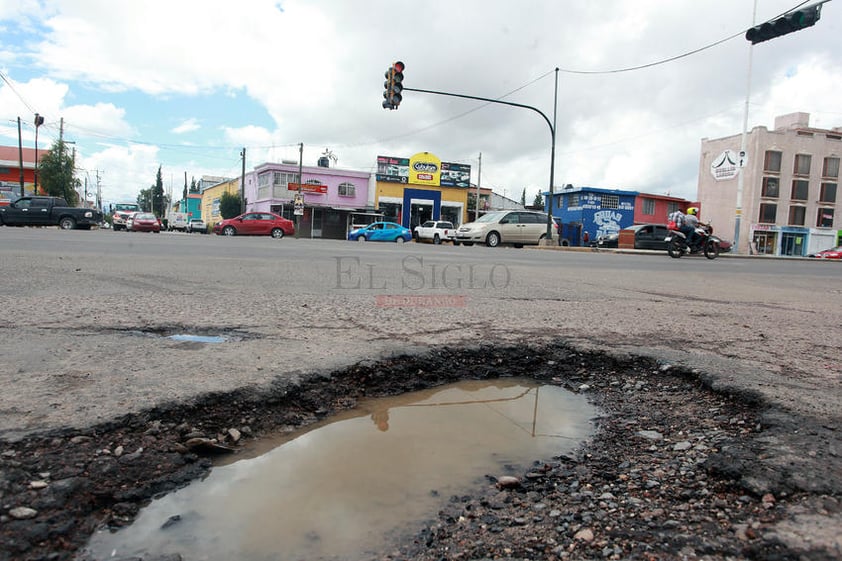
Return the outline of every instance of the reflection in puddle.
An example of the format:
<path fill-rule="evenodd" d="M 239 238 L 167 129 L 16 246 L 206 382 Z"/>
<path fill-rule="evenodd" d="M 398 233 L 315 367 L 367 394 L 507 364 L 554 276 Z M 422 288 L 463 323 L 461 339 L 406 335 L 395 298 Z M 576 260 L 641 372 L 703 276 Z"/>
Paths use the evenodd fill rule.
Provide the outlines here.
<path fill-rule="evenodd" d="M 271 560 L 364 559 L 366 551 L 378 551 L 417 531 L 417 524 L 433 518 L 448 498 L 488 484 L 483 475 L 507 475 L 506 466 L 520 466 L 515 475 L 532 462 L 569 452 L 590 434 L 596 410 L 581 397 L 554 386 L 538 386 L 526 380 L 506 380 L 465 382 L 401 396 L 362 401 L 357 409 L 345 412 L 278 441 L 264 442 L 249 451 L 250 456 L 213 469 L 208 478 L 157 500 L 141 511 L 133 525 L 116 533 L 100 532 L 92 538 L 88 551 L 96 558 L 181 554 L 185 560 Z"/>

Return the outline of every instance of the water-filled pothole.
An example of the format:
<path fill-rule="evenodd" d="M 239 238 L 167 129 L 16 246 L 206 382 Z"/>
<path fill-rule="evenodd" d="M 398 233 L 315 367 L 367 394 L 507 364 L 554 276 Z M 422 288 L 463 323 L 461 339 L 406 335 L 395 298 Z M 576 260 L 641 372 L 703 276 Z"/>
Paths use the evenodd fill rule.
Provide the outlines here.
<path fill-rule="evenodd" d="M 265 441 L 249 450 L 248 456 L 214 468 L 207 478 L 153 502 L 140 512 L 133 525 L 115 533 L 101 532 L 92 537 L 87 551 L 95 558 L 166 555 L 180 553 L 184 559 L 225 560 L 364 559 L 417 531 L 418 524 L 433 517 L 450 496 L 463 494 L 488 484 L 483 475 L 515 475 L 532 462 L 570 452 L 589 436 L 597 410 L 582 397 L 555 386 L 540 385 L 527 380 L 505 379 L 490 381 L 469 381 L 395 397 L 366 400 L 351 410 L 272 441 Z"/>

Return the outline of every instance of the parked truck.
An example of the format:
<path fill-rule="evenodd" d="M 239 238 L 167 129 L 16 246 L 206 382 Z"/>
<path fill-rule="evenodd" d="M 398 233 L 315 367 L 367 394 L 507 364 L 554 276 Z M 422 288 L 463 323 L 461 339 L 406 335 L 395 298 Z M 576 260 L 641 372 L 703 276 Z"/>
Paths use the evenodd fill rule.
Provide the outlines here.
<path fill-rule="evenodd" d="M 58 226 L 62 229 L 88 229 L 101 223 L 103 219 L 103 214 L 95 209 L 68 206 L 66 200 L 60 197 L 42 196 L 26 196 L 17 199 L 6 206 L 0 206 L 0 224 L 8 226 Z"/>
<path fill-rule="evenodd" d="M 168 222 L 168 230 L 173 231 L 188 231 L 188 213 L 180 212 L 174 212 L 170 214 Z"/>
<path fill-rule="evenodd" d="M 127 219 L 141 210 L 139 205 L 135 203 L 117 203 L 112 205 L 111 204 L 112 220 L 112 227 L 114 231 L 127 230 Z"/>

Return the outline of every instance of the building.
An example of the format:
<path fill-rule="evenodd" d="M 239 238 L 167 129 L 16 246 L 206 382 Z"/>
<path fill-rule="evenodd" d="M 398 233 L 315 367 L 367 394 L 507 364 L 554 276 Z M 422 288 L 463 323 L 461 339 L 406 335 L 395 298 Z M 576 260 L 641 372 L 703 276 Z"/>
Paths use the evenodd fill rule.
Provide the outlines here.
<path fill-rule="evenodd" d="M 297 233 L 301 237 L 345 239 L 354 213 L 373 209 L 370 202 L 369 186 L 371 178 L 371 172 L 344 170 L 328 168 L 329 159 L 321 158 L 318 166 L 300 166 L 300 180 L 298 162 L 285 161 L 281 163 L 263 163 L 247 174 L 244 191 L 247 211 L 270 211 L 297 222 Z M 301 196 L 300 215 L 295 214 L 296 199 Z"/>
<path fill-rule="evenodd" d="M 222 221 L 222 217 L 219 211 L 219 204 L 223 193 L 229 193 L 239 197 L 241 180 L 239 179 L 229 179 L 212 186 L 205 186 L 200 195 L 201 199 L 201 217 L 210 229 L 217 223 Z"/>
<path fill-rule="evenodd" d="M 740 155 L 741 134 L 715 139 L 702 138 L 698 190 L 698 196 L 703 209 L 703 221 L 712 221 L 718 233 L 726 237 L 735 230 L 739 174 L 743 173 L 743 181 L 738 252 L 777 255 L 800 256 L 838 245 L 840 235 L 839 206 L 837 197 L 840 156 L 842 152 L 842 127 L 819 129 L 809 127 L 809 114 L 800 112 L 776 117 L 773 131 L 758 125 L 747 133 L 746 154 Z"/>
<path fill-rule="evenodd" d="M 15 199 L 25 194 L 32 195 L 34 190 L 36 150 L 32 148 L 22 148 L 22 166 L 21 162 L 21 148 L 8 146 L 0 146 L 0 198 L 9 199 Z M 38 154 L 41 158 L 48 150 L 38 149 Z M 23 193 L 21 193 L 21 168 L 23 172 Z"/>
<path fill-rule="evenodd" d="M 375 208 L 384 215 L 385 220 L 396 222 L 410 229 L 428 220 L 447 220 L 458 226 L 468 220 L 468 195 L 471 190 L 470 179 L 471 165 L 443 162 L 436 156 L 428 152 L 421 152 L 409 158 L 386 156 L 378 156 L 374 201 Z M 480 192 L 481 207 L 489 199 Z"/>
<path fill-rule="evenodd" d="M 576 246 L 584 244 L 586 239 L 593 241 L 599 237 L 617 233 L 635 223 L 635 202 L 638 192 L 567 185 L 563 190 L 553 192 L 552 214 L 561 227 L 562 243 Z M 549 192 L 544 192 L 545 208 L 549 200 Z M 665 223 L 665 216 L 658 222 Z"/>

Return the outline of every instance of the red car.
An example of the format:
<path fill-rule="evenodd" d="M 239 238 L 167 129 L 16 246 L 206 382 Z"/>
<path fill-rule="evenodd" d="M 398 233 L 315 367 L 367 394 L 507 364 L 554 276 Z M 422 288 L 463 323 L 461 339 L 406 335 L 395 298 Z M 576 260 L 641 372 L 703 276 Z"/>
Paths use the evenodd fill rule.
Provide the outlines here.
<path fill-rule="evenodd" d="M 158 218 L 153 213 L 135 213 L 132 219 L 131 225 L 128 229 L 131 231 L 142 232 L 151 232 L 160 233 L 161 229 L 161 224 Z"/>
<path fill-rule="evenodd" d="M 218 235 L 232 236 L 237 235 L 270 235 L 274 238 L 281 238 L 295 233 L 295 227 L 292 221 L 270 212 L 249 212 L 239 216 L 224 220 L 214 225 L 213 231 Z"/>
<path fill-rule="evenodd" d="M 809 255 L 809 257 L 827 259 L 831 259 L 842 260 L 842 246 L 838 246 L 833 248 L 828 249 Z"/>

